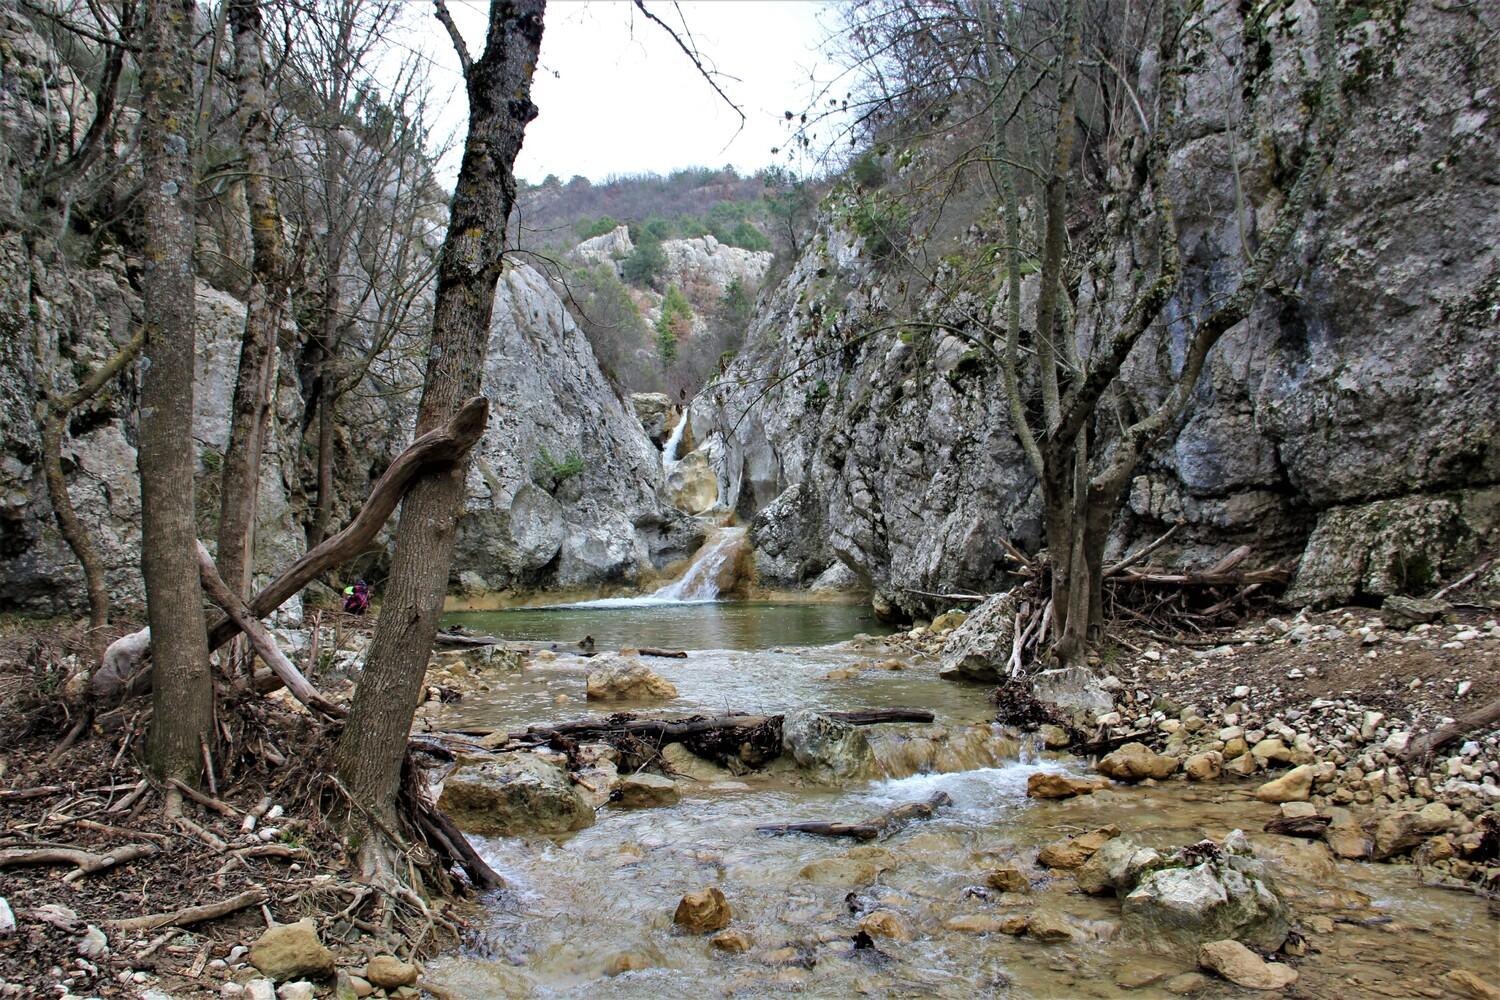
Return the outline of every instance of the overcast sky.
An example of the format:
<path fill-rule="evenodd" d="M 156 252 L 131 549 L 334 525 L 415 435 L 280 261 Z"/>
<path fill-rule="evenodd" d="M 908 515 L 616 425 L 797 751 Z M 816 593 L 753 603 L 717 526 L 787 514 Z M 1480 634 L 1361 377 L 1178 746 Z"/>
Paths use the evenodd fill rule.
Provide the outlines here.
<path fill-rule="evenodd" d="M 808 103 L 812 78 L 826 81 L 832 73 L 816 52 L 829 16 L 824 3 L 798 0 L 647 0 L 647 8 L 683 34 L 683 20 L 706 61 L 723 75 L 719 85 L 746 113 L 745 125 L 706 82 L 668 34 L 624 0 L 552 0 L 548 5 L 539 67 L 532 94 L 540 116 L 528 126 L 516 173 L 534 183 L 553 173 L 564 181 L 579 173 L 597 183 L 613 173 L 668 172 L 677 167 L 731 165 L 748 173 L 777 160 L 769 151 L 786 143 L 785 111 L 801 112 Z M 462 137 L 466 111 L 456 56 L 435 18 L 413 18 L 414 40 L 438 65 L 432 77 L 440 100 L 447 99 L 439 130 Z M 458 0 L 450 6 L 472 53 L 481 50 L 488 6 L 486 0 Z M 457 169 L 457 154 L 451 154 L 444 172 L 450 180 Z"/>

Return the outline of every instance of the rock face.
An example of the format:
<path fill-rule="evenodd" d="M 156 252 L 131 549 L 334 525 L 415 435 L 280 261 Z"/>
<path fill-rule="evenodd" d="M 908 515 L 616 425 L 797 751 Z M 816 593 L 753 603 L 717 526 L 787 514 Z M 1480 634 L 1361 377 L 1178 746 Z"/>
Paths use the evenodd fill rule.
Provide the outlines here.
<path fill-rule="evenodd" d="M 1001 677 L 1012 651 L 1014 623 L 1017 610 L 1016 598 L 1008 592 L 988 598 L 975 609 L 960 626 L 947 633 L 942 654 L 942 667 L 945 672 L 955 672 L 965 678 L 981 681 L 997 680 Z"/>
<path fill-rule="evenodd" d="M 657 498 L 663 484 L 660 457 L 635 413 L 610 389 L 583 333 L 541 274 L 525 265 L 506 269 L 499 283 L 485 365 L 483 392 L 494 401 L 488 429 L 474 455 L 464 515 L 459 528 L 454 571 L 476 573 L 489 589 L 582 587 L 633 582 L 643 570 L 689 555 L 702 539 L 702 528 Z"/>
<path fill-rule="evenodd" d="M 634 657 L 611 655 L 597 658 L 587 677 L 587 699 L 592 700 L 615 701 L 619 700 L 638 701 L 654 701 L 675 698 L 678 694 L 677 688 Z"/>
<path fill-rule="evenodd" d="M 306 978 L 322 978 L 332 975 L 334 968 L 334 954 L 320 942 L 313 920 L 307 918 L 293 923 L 274 926 L 262 933 L 249 952 L 249 962 L 263 974 L 278 982 Z"/>
<path fill-rule="evenodd" d="M 1179 520 L 1185 525 L 1155 559 L 1201 568 L 1245 543 L 1264 561 L 1300 558 L 1293 600 L 1322 603 L 1426 590 L 1495 540 L 1500 431 L 1492 400 L 1500 396 L 1500 375 L 1489 361 L 1500 324 L 1500 248 L 1491 237 L 1500 225 L 1490 165 L 1500 156 L 1500 51 L 1435 8 L 1369 5 L 1344 57 L 1377 68 L 1351 71 L 1345 83 L 1347 122 L 1323 195 L 1304 220 L 1277 284 L 1297 294 L 1267 292 L 1213 351 L 1183 421 L 1140 464 L 1111 547 L 1115 553 Z M 905 320 L 970 323 L 941 296 L 915 304 L 850 233 L 831 223 L 815 233 L 783 284 L 767 292 L 746 344 L 719 385 L 692 403 L 693 427 L 719 471 L 722 503 L 748 520 L 795 484 L 811 487 L 831 551 L 890 603 L 915 614 L 942 609 L 914 592 L 995 591 L 1005 586 L 1003 536 L 1032 551 L 1043 543 L 1035 484 L 1009 426 L 1002 379 L 967 340 L 901 328 Z M 1300 142 L 1316 15 L 1304 5 L 1269 13 L 1259 6 L 1223 4 L 1204 15 L 1204 48 L 1183 79 L 1185 118 L 1171 161 L 1184 274 L 1168 320 L 1148 335 L 1122 373 L 1131 405 L 1154 401 L 1161 357 L 1181 364 L 1182 319 L 1236 288 L 1246 239 L 1265 234 L 1284 196 L 1278 171 Z M 1117 327 L 1128 296 L 1109 294 L 1112 279 L 1154 256 L 1145 233 L 1113 243 L 1080 278 L 1080 339 L 1093 344 Z M 1222 208 L 1243 201 L 1243 218 Z"/>
<path fill-rule="evenodd" d="M 517 836 L 535 834 L 562 834 L 591 826 L 595 819 L 594 811 L 572 785 L 564 769 L 525 753 L 464 766 L 446 780 L 439 804 L 464 832 L 486 835 Z"/>
<path fill-rule="evenodd" d="M 864 734 L 856 727 L 810 710 L 801 710 L 786 714 L 783 720 L 782 738 L 783 752 L 795 760 L 798 765 L 817 777 L 829 779 L 849 779 L 866 773 L 873 763 L 873 752 Z"/>
<path fill-rule="evenodd" d="M 821 506 L 811 487 L 804 484 L 797 484 L 790 487 L 759 511 L 751 522 L 748 535 L 759 582 L 770 585 L 800 586 L 817 577 L 827 569 L 833 561 L 820 520 Z"/>

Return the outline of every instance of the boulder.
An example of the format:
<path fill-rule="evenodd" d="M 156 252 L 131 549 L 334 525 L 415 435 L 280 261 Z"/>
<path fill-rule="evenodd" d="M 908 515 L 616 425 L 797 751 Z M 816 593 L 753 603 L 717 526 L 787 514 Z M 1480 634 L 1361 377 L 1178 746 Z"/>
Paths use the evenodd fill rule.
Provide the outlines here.
<path fill-rule="evenodd" d="M 720 930 L 727 926 L 732 916 L 732 911 L 722 891 L 716 887 L 709 887 L 683 896 L 674 913 L 673 922 L 691 933 L 703 933 Z"/>
<path fill-rule="evenodd" d="M 1004 892 L 1019 893 L 1029 892 L 1031 888 L 1030 880 L 1019 870 L 1013 867 L 1004 867 L 989 871 L 986 876 L 986 885 Z"/>
<path fill-rule="evenodd" d="M 1263 879 L 1242 873 L 1227 860 L 1201 863 L 1190 867 L 1165 868 L 1146 875 L 1122 903 L 1122 923 L 1125 930 L 1156 948 L 1193 948 L 1205 942 L 1233 937 L 1267 950 L 1279 949 L 1290 928 L 1290 917 L 1286 905 Z"/>
<path fill-rule="evenodd" d="M 816 885 L 835 886 L 853 888 L 867 885 L 874 880 L 880 870 L 878 866 L 870 862 L 856 859 L 836 857 L 816 860 L 805 865 L 799 870 L 799 877 Z"/>
<path fill-rule="evenodd" d="M 321 979 L 333 975 L 335 961 L 333 953 L 320 942 L 314 921 L 310 918 L 305 918 L 294 923 L 277 925 L 264 931 L 252 946 L 248 956 L 251 964 L 264 975 L 277 982 L 307 978 Z"/>
<path fill-rule="evenodd" d="M 1073 740 L 1067 730 L 1060 726 L 1049 724 L 1044 724 L 1037 728 L 1037 734 L 1046 748 L 1054 750 L 1067 748 Z"/>
<path fill-rule="evenodd" d="M 967 612 L 955 610 L 943 613 L 932 620 L 930 629 L 933 634 L 942 635 L 947 633 L 964 624 L 968 617 Z"/>
<path fill-rule="evenodd" d="M 946 634 L 941 661 L 943 670 L 971 680 L 993 681 L 1001 678 L 1003 669 L 1011 654 L 1018 597 L 1009 592 L 988 598 L 971 612 L 964 622 Z"/>
<path fill-rule="evenodd" d="M 1107 783 L 1097 780 L 1074 778 L 1063 774 L 1044 772 L 1038 772 L 1029 776 L 1027 784 L 1027 795 L 1032 798 L 1047 799 L 1064 799 L 1086 794 L 1090 794 L 1102 788 L 1107 787 Z"/>
<path fill-rule="evenodd" d="M 1433 622 L 1443 617 L 1451 611 L 1451 606 L 1444 601 L 1397 595 L 1389 595 L 1382 603 L 1380 614 L 1382 623 L 1392 629 L 1406 629 L 1421 624 Z"/>
<path fill-rule="evenodd" d="M 1189 756 L 1183 763 L 1183 768 L 1188 780 L 1197 782 L 1218 780 L 1223 770 L 1223 754 L 1217 751 L 1208 751 Z"/>
<path fill-rule="evenodd" d="M 679 695 L 675 687 L 636 658 L 618 655 L 596 657 L 587 676 L 586 697 L 590 700 L 654 701 L 675 698 Z"/>
<path fill-rule="evenodd" d="M 1177 771 L 1180 761 L 1176 758 L 1158 754 L 1142 743 L 1131 741 L 1106 756 L 1098 762 L 1097 769 L 1109 777 L 1128 782 L 1135 782 L 1147 779 L 1164 779 Z"/>
<path fill-rule="evenodd" d="M 377 955 L 367 963 L 363 977 L 372 985 L 380 989 L 393 990 L 403 986 L 410 986 L 416 983 L 419 971 L 414 964 L 402 961 L 391 955 Z"/>
<path fill-rule="evenodd" d="M 874 756 L 868 740 L 859 728 L 811 710 L 801 710 L 785 714 L 782 727 L 782 752 L 820 779 L 849 779 L 867 773 L 873 764 Z"/>
<path fill-rule="evenodd" d="M 860 929 L 872 937 L 884 937 L 896 940 L 909 940 L 911 933 L 898 915 L 890 910 L 876 910 L 864 917 L 859 924 Z"/>
<path fill-rule="evenodd" d="M 570 781 L 567 771 L 532 754 L 520 753 L 465 764 L 445 781 L 439 805 L 462 830 L 475 834 L 512 836 L 561 834 L 589 827 L 595 820 L 594 810 Z"/>
<path fill-rule="evenodd" d="M 1299 975 L 1297 971 L 1281 963 L 1267 963 L 1239 941 L 1226 939 L 1205 943 L 1199 947 L 1198 962 L 1200 966 L 1241 987 L 1258 990 L 1283 990 L 1297 981 Z"/>
<path fill-rule="evenodd" d="M 1292 769 L 1280 777 L 1261 785 L 1255 792 L 1256 798 L 1264 802 L 1275 803 L 1308 801 L 1315 777 L 1315 767 L 1311 765 L 1302 765 Z"/>
<path fill-rule="evenodd" d="M 1071 924 L 1059 914 L 1041 909 L 1028 917 L 1027 935 L 1041 943 L 1060 943 L 1074 940 L 1075 932 Z"/>
<path fill-rule="evenodd" d="M 631 407 L 647 436 L 658 448 L 662 447 L 672 432 L 679 418 L 669 397 L 664 393 L 633 393 L 630 397 Z"/>
<path fill-rule="evenodd" d="M 1471 1000 L 1500 1000 L 1500 988 L 1469 971 L 1456 969 L 1443 974 L 1440 978 L 1444 985 L 1456 993 Z"/>
<path fill-rule="evenodd" d="M 741 954 L 749 950 L 754 945 L 751 937 L 743 931 L 735 929 L 726 929 L 714 935 L 710 940 L 710 945 L 713 949 L 730 954 Z"/>
<path fill-rule="evenodd" d="M 750 524 L 748 538 L 753 550 L 757 578 L 761 583 L 772 586 L 800 586 L 837 563 L 827 545 L 827 532 L 823 530 L 818 496 L 809 485 L 799 483 L 790 486 L 757 513 Z"/>
<path fill-rule="evenodd" d="M 1403 853 L 1417 846 L 1429 836 L 1443 831 L 1448 825 L 1447 820 L 1439 814 L 1425 810 L 1419 811 L 1401 811 L 1384 814 L 1365 826 L 1373 841 L 1373 857 L 1377 860 L 1383 860 Z"/>
<path fill-rule="evenodd" d="M 647 773 L 638 773 L 623 778 L 617 787 L 618 795 L 616 802 L 620 807 L 632 809 L 672 805 L 679 801 L 680 795 L 675 783 L 670 779 L 659 775 Z"/>
<path fill-rule="evenodd" d="M 1063 718 L 1078 719 L 1081 723 L 1092 724 L 1097 716 L 1112 711 L 1114 707 L 1113 695 L 1104 685 L 1103 680 L 1090 669 L 1079 667 L 1044 670 L 1034 675 L 1031 682 L 1032 694 L 1037 701 L 1050 708 Z"/>
<path fill-rule="evenodd" d="M 701 450 L 691 451 L 670 467 L 665 476 L 663 488 L 663 499 L 673 507 L 687 514 L 696 515 L 711 510 L 719 500 L 717 477 L 707 458 Z"/>
<path fill-rule="evenodd" d="M 1049 868 L 1071 870 L 1081 866 L 1108 841 L 1119 834 L 1119 828 L 1110 826 L 1044 845 L 1038 852 L 1037 862 Z"/>
<path fill-rule="evenodd" d="M 1075 871 L 1074 878 L 1080 889 L 1091 895 L 1104 895 L 1112 892 L 1122 896 L 1128 893 L 1146 872 L 1164 863 L 1161 855 L 1153 849 L 1141 847 L 1127 838 L 1116 838 L 1105 843 L 1081 866 Z"/>

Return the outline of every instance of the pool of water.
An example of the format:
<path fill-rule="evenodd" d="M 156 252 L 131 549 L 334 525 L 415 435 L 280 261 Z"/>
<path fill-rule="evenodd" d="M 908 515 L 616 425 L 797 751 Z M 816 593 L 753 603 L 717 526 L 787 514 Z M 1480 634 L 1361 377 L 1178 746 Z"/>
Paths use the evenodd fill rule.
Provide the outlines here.
<path fill-rule="evenodd" d="M 444 616 L 444 625 L 460 625 L 474 632 L 508 639 L 573 644 L 590 635 L 600 649 L 647 646 L 688 650 L 760 650 L 783 646 L 810 646 L 841 642 L 859 633 L 886 634 L 891 630 L 877 621 L 867 604 L 710 601 L 678 602 L 639 598 L 592 602 L 584 604 L 484 612 L 455 612 Z"/>

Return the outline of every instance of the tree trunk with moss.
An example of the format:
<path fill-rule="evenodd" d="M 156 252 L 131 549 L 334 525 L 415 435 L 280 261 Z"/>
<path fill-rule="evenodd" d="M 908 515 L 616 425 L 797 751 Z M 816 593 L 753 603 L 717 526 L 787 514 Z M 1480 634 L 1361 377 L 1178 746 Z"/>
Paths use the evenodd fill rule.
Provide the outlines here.
<path fill-rule="evenodd" d="M 496 288 L 502 266 L 506 225 L 517 192 L 513 169 L 527 123 L 537 114 L 529 93 L 543 30 L 544 0 L 492 0 L 485 45 L 480 57 L 471 60 L 441 2 L 437 10 L 454 40 L 465 73 L 471 120 L 440 260 L 431 347 L 416 429 L 418 436 L 446 422 L 479 389 Z M 421 475 L 403 501 L 388 584 L 368 657 L 337 752 L 339 775 L 357 804 L 355 834 L 363 837 L 360 853 L 361 874 L 373 880 L 391 876 L 392 855 L 379 830 L 397 831 L 397 800 L 408 737 L 445 596 L 468 464 L 466 459 Z"/>
<path fill-rule="evenodd" d="M 140 75 L 144 227 L 142 291 L 145 335 L 138 441 L 142 502 L 142 565 L 152 639 L 153 705 L 148 754 L 151 767 L 158 775 L 196 784 L 202 772 L 202 745 L 212 737 L 214 698 L 196 553 L 197 534 L 194 501 L 195 450 L 192 435 L 195 343 L 194 232 L 194 181 L 190 159 L 194 117 L 192 56 L 195 6 L 192 0 L 150 0 L 145 9 Z"/>

